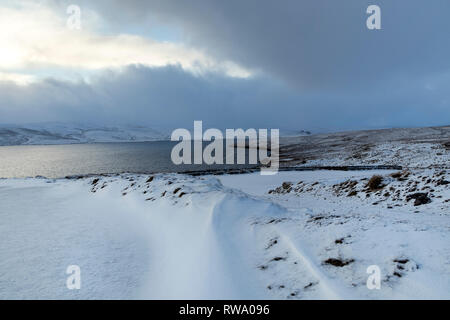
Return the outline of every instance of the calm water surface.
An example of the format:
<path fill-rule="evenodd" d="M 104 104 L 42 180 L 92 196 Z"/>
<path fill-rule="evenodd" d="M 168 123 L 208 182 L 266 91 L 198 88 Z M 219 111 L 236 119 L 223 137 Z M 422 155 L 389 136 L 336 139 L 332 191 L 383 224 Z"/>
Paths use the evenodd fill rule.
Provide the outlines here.
<path fill-rule="evenodd" d="M 73 175 L 132 172 L 137 173 L 173 172 L 244 167 L 245 166 L 216 165 L 212 166 L 204 165 L 174 165 L 170 158 L 171 151 L 176 142 L 164 141 L 156 142 L 126 143 L 106 143 L 62 145 L 16 146 L 0 146 L 0 178 L 17 178 L 41 176 L 52 178 L 58 178 Z"/>

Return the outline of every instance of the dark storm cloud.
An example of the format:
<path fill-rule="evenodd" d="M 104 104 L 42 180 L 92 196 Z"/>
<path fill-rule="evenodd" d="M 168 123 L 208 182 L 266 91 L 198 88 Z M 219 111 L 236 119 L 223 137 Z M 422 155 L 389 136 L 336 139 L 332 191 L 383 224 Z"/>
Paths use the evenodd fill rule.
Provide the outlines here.
<path fill-rule="evenodd" d="M 399 75 L 410 78 L 423 77 L 437 72 L 450 70 L 450 43 L 449 39 L 450 25 L 450 0 L 341 0 L 281 0 L 230 0 L 224 1 L 196 0 L 186 1 L 152 0 L 108 1 L 96 2 L 96 9 L 113 24 L 142 24 L 155 22 L 178 27 L 184 30 L 184 39 L 216 56 L 236 61 L 247 67 L 256 68 L 285 80 L 300 89 L 319 89 L 350 88 L 355 90 L 363 86 L 374 86 L 378 83 Z M 366 9 L 371 3 L 381 6 L 382 30 L 367 30 L 366 25 Z"/>
<path fill-rule="evenodd" d="M 191 128 L 194 120 L 203 120 L 207 127 L 232 128 L 241 127 L 303 129 L 318 131 L 396 126 L 440 125 L 450 118 L 449 101 L 442 98 L 450 91 L 450 75 L 429 78 L 426 88 L 421 81 L 404 82 L 395 79 L 380 86 L 377 95 L 364 89 L 354 93 L 339 91 L 302 93 L 266 78 L 236 79 L 213 73 L 198 77 L 175 66 L 160 68 L 149 68 L 141 66 L 131 66 L 120 72 L 108 70 L 91 83 L 75 83 L 47 80 L 27 86 L 20 86 L 5 82 L 0 83 L 0 95 L 1 99 L 0 118 L 2 123 L 34 122 L 49 121 L 84 122 L 99 124 L 131 124 L 156 125 L 168 128 L 182 127 Z M 390 90 L 395 85 L 397 90 Z"/>

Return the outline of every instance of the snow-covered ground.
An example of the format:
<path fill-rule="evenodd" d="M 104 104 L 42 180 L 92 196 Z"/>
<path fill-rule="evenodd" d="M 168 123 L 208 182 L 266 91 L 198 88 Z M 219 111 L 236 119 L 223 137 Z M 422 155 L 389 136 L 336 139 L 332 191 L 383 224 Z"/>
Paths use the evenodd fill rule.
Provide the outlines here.
<path fill-rule="evenodd" d="M 303 299 L 358 298 L 366 299 L 393 298 L 450 298 L 450 199 L 449 171 L 426 169 L 399 173 L 392 171 L 324 171 L 282 172 L 274 176 L 251 174 L 195 177 L 174 174 L 101 176 L 78 179 L 0 179 L 0 298 L 106 298 L 261 299 Z M 66 267 L 77 264 L 81 269 L 81 290 L 66 289 Z M 381 271 L 381 289 L 369 290 L 366 285 L 369 265 L 378 265 Z M 372 189 L 365 186 L 373 175 L 381 175 L 381 182 Z M 407 196 L 415 193 L 427 194 L 406 201 Z"/>

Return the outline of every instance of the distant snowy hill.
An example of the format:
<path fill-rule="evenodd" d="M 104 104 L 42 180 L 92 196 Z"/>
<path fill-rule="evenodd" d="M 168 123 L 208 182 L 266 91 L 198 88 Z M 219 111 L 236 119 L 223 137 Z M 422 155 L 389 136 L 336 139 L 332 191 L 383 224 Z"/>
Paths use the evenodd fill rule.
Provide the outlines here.
<path fill-rule="evenodd" d="M 40 124 L 11 125 L 0 124 L 0 146 L 15 145 L 40 145 L 69 144 L 84 143 L 107 142 L 134 142 L 147 141 L 170 140 L 171 130 L 158 128 L 139 126 L 104 126 L 84 125 L 60 123 L 46 123 Z M 285 137 L 292 137 L 309 136 L 311 132 L 303 130 L 296 130 L 280 129 L 280 136 Z"/>
<path fill-rule="evenodd" d="M 0 125 L 0 145 L 26 145 L 49 144 L 66 144 L 83 143 L 106 142 L 128 142 L 165 140 L 169 139 L 169 134 L 162 130 L 156 130 L 152 128 L 140 126 L 100 126 L 78 125 L 52 123 L 50 124 L 35 124 L 19 126 L 9 125 Z"/>

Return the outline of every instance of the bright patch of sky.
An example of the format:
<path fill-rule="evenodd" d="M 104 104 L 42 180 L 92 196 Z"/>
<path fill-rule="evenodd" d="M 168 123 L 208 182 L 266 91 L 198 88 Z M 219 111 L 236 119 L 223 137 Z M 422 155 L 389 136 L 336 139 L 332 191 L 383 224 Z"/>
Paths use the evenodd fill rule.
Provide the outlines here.
<path fill-rule="evenodd" d="M 25 1 L 15 3 L 8 2 L 0 7 L 0 29 L 9 31 L 0 33 L 0 80 L 14 81 L 21 84 L 48 77 L 64 80 L 75 80 L 81 77 L 88 81 L 93 71 L 111 68 L 122 68 L 128 65 L 137 64 L 152 67 L 162 67 L 168 65 L 177 65 L 197 75 L 207 72 L 220 72 L 232 77 L 249 77 L 251 72 L 231 61 L 216 59 L 199 50 L 182 44 L 179 30 L 160 25 L 152 24 L 147 28 L 141 29 L 131 24 L 119 31 L 107 27 L 96 12 L 83 7 L 81 19 L 82 25 L 81 30 L 71 29 L 67 26 L 68 13 L 60 7 L 52 7 Z"/>

